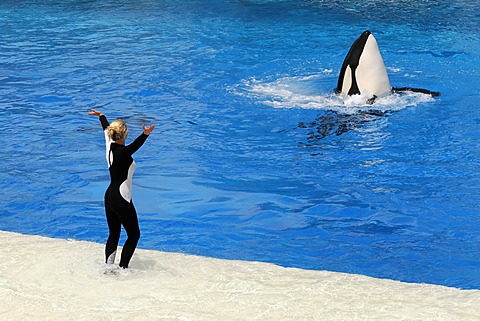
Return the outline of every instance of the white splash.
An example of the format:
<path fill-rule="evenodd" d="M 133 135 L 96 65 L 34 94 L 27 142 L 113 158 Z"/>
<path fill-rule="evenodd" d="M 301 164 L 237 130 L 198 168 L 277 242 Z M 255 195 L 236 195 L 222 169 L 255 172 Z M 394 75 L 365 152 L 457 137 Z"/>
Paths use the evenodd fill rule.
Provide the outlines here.
<path fill-rule="evenodd" d="M 383 112 L 400 110 L 423 103 L 433 101 L 432 97 L 426 94 L 409 92 L 388 95 L 377 99 L 373 105 L 367 103 L 369 95 L 356 95 L 352 96 L 338 95 L 333 92 L 333 88 L 336 81 L 332 75 L 332 70 L 325 69 L 319 74 L 303 76 L 285 77 L 277 79 L 273 81 L 265 81 L 254 79 L 247 80 L 233 90 L 237 94 L 247 96 L 257 100 L 262 103 L 277 108 L 296 108 L 326 110 L 331 110 L 340 113 L 349 114 L 369 110 L 375 110 Z M 321 88 L 327 81 L 332 84 L 332 89 L 327 91 Z"/>

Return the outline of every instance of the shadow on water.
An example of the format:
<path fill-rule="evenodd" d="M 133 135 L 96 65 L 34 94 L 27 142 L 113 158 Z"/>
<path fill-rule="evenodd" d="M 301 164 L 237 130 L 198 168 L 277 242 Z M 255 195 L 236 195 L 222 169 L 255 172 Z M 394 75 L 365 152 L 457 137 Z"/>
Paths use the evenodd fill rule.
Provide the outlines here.
<path fill-rule="evenodd" d="M 389 114 L 391 112 L 376 110 L 375 109 L 349 114 L 337 113 L 339 112 L 328 110 L 320 114 L 311 122 L 298 122 L 298 128 L 308 130 L 307 135 L 308 135 L 306 143 L 300 143 L 301 147 L 307 147 L 315 145 L 321 140 L 329 136 L 339 136 L 352 130 L 355 130 L 360 128 L 368 123 L 374 122 L 380 118 Z"/>

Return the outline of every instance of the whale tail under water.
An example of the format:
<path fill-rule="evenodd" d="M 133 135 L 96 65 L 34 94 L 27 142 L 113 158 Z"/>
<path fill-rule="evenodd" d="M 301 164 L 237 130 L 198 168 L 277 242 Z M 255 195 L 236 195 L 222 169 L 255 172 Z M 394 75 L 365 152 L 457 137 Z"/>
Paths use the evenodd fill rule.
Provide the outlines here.
<path fill-rule="evenodd" d="M 393 93 L 409 91 L 422 93 L 431 95 L 435 97 L 441 93 L 419 88 L 403 87 L 391 87 L 388 75 L 376 40 L 370 31 L 366 30 L 353 43 L 343 63 L 335 90 L 337 94 L 353 95 L 366 94 L 371 97 L 366 103 L 373 104 L 376 98 L 384 96 Z"/>

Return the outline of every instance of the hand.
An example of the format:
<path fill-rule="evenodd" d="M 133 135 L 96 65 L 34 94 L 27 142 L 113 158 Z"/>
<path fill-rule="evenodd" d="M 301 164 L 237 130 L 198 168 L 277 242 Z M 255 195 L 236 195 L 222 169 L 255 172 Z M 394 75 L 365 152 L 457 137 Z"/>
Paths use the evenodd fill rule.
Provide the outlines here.
<path fill-rule="evenodd" d="M 103 113 L 99 111 L 97 111 L 93 109 L 87 113 L 90 115 L 98 116 L 99 117 L 103 115 Z"/>
<path fill-rule="evenodd" d="M 148 135 L 154 130 L 155 126 L 153 123 L 151 126 L 147 127 L 143 124 L 142 127 L 145 135 Z"/>

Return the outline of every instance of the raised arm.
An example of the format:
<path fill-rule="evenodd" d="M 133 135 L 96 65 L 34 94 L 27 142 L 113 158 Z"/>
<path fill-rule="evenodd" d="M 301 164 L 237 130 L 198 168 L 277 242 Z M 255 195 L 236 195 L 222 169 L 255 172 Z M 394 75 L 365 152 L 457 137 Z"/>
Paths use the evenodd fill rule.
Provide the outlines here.
<path fill-rule="evenodd" d="M 147 127 L 144 125 L 142 125 L 143 131 L 143 133 L 134 140 L 130 145 L 126 146 L 126 152 L 130 154 L 131 155 L 137 151 L 145 142 L 149 135 L 154 129 L 155 125 L 152 124 L 151 126 Z"/>
<path fill-rule="evenodd" d="M 88 112 L 89 115 L 98 116 L 101 123 L 103 129 L 105 130 L 109 125 L 109 123 L 105 116 L 104 116 L 102 112 L 92 109 L 92 110 Z"/>

